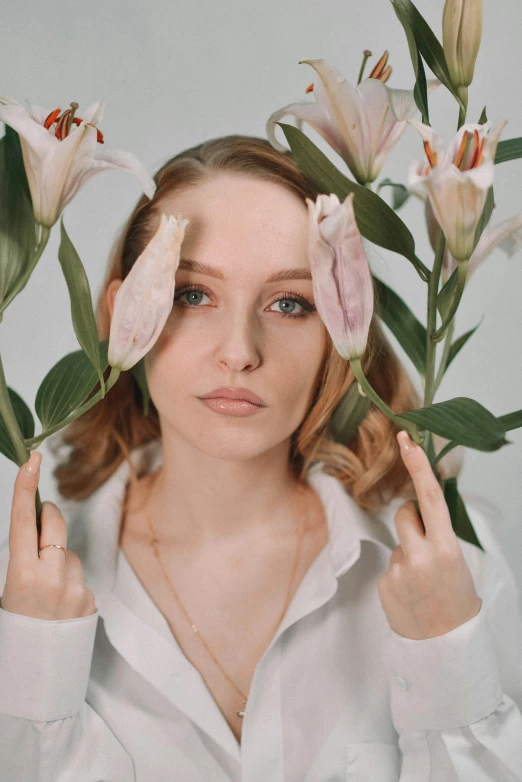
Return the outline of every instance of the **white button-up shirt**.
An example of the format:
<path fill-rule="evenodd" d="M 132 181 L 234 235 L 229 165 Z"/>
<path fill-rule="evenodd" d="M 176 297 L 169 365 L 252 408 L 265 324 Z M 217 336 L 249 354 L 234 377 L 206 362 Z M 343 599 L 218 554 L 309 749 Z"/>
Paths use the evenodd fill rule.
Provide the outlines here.
<path fill-rule="evenodd" d="M 40 620 L 0 609 L 0 779 L 4 782 L 399 782 L 513 782 L 522 779 L 522 623 L 516 582 L 483 514 L 468 507 L 477 534 L 486 551 L 459 540 L 483 606 L 470 621 L 439 637 L 422 640 L 407 639 L 391 631 L 378 596 L 377 581 L 387 569 L 391 552 L 398 543 L 393 518 L 403 499 L 397 498 L 381 514 L 362 511 L 339 482 L 316 461 L 306 476 L 324 505 L 330 538 L 304 576 L 281 623 L 255 671 L 243 720 L 241 744 L 237 741 L 199 673 L 183 654 L 165 619 L 142 586 L 118 544 L 123 497 L 130 470 L 126 462 L 85 502 L 66 501 L 59 504 L 68 524 L 68 546 L 82 558 L 86 585 L 95 593 L 97 612 L 91 616 L 66 620 Z M 132 451 L 132 460 L 140 473 L 156 469 L 162 462 L 160 439 Z M 4 585 L 9 553 L 7 540 L 0 551 L 0 582 Z"/>

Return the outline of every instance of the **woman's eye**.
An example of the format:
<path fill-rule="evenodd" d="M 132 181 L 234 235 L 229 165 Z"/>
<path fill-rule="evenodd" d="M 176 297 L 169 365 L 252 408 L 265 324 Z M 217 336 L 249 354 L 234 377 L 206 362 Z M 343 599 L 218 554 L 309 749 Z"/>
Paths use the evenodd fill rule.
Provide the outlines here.
<path fill-rule="evenodd" d="M 269 306 L 279 305 L 279 309 L 270 311 L 279 313 L 284 317 L 302 318 L 315 311 L 315 307 L 309 300 L 304 297 L 293 294 L 286 294 L 274 302 Z M 208 296 L 205 290 L 198 285 L 183 286 L 175 293 L 174 300 L 180 300 L 186 296 L 186 301 L 181 303 L 186 307 L 196 309 L 201 303 L 201 296 Z"/>

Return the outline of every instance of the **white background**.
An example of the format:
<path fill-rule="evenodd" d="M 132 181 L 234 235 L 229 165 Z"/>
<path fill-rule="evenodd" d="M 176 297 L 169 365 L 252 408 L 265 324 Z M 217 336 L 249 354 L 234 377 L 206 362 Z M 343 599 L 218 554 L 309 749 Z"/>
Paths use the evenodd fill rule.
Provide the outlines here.
<path fill-rule="evenodd" d="M 61 0 L 4 0 L 0 5 L 0 94 L 63 110 L 75 99 L 83 109 L 99 98 L 107 103 L 101 126 L 107 146 L 135 152 L 151 174 L 171 156 L 208 138 L 231 133 L 265 136 L 265 121 L 274 110 L 298 100 L 314 99 L 304 91 L 315 78 L 315 70 L 298 59 L 325 57 L 355 84 L 364 48 L 374 52 L 366 74 L 387 47 L 394 71 L 389 86 L 412 88 L 413 76 L 405 36 L 388 0 L 269 0 L 254 4 L 238 0 L 177 2 L 118 0 L 65 3 Z M 522 289 L 522 251 L 510 259 L 498 249 L 471 280 L 458 313 L 456 336 L 484 321 L 447 373 L 435 402 L 457 396 L 471 396 L 498 415 L 522 408 L 522 359 L 519 297 Z M 56 225 L 47 248 L 25 290 L 12 302 L 0 327 L 0 349 L 8 382 L 32 407 L 38 387 L 48 370 L 64 355 L 79 348 L 71 324 L 68 294 L 57 258 L 59 229 Z M 522 136 L 522 102 L 520 91 L 522 5 L 516 0 L 484 0 L 484 36 L 470 93 L 468 120 L 477 122 L 484 105 L 493 124 L 504 118 L 509 120 L 502 138 Z M 106 172 L 89 183 L 65 212 L 65 224 L 87 270 L 94 299 L 99 295 L 110 246 L 141 193 L 137 180 L 123 172 Z M 513 444 L 491 454 L 469 451 L 459 487 L 466 495 L 480 495 L 488 504 L 491 523 L 517 579 L 522 585 L 522 437 L 519 429 L 507 435 Z M 373 271 L 402 295 L 420 319 L 425 320 L 425 287 L 405 258 L 378 249 L 372 257 Z M 522 160 L 496 166 L 496 208 L 491 224 L 522 211 Z M 419 135 L 409 127 L 380 176 L 404 182 L 409 160 L 424 156 Z M 457 106 L 450 94 L 442 86 L 430 98 L 432 124 L 448 140 L 457 127 Z M 0 539 L 7 537 L 16 465 L 0 456 Z M 432 257 L 425 230 L 421 203 L 413 198 L 400 212 L 416 236 L 418 255 L 430 266 Z M 42 444 L 41 499 L 58 502 L 49 452 Z M 418 7 L 440 38 L 443 0 L 418 0 Z M 346 172 L 343 161 L 305 124 L 304 131 Z"/>

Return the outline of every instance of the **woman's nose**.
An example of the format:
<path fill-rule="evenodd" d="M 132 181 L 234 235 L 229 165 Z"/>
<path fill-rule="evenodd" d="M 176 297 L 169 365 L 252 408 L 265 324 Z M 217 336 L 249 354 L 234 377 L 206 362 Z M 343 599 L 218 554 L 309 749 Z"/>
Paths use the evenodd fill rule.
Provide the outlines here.
<path fill-rule="evenodd" d="M 255 318 L 251 313 L 241 311 L 233 313 L 230 317 L 225 317 L 220 328 L 216 333 L 215 357 L 221 363 L 236 371 L 256 367 L 261 359 L 260 341 L 261 337 L 259 328 Z"/>

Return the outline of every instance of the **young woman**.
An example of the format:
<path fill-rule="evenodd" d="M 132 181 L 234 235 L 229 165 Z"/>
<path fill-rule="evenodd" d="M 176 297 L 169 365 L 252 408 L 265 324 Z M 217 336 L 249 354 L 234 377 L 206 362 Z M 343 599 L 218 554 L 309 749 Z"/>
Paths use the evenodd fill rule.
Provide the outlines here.
<path fill-rule="evenodd" d="M 315 308 L 309 262 L 307 199 L 318 194 L 300 173 L 291 155 L 278 152 L 261 138 L 228 135 L 174 156 L 156 175 L 157 194 L 140 199 L 115 248 L 97 306 L 100 339 L 107 339 L 116 291 L 155 232 L 162 212 L 188 218 L 171 316 L 144 362 L 152 405 L 146 417 L 139 385 L 128 371 L 105 398 L 60 435 L 68 454 L 54 471 L 63 505 L 43 504 L 41 540 L 37 540 L 34 500 L 39 474 L 19 469 L 14 492 L 10 532 L 0 557 L 4 587 L 0 617 L 0 777 L 5 782 L 345 782 L 522 780 L 522 626 L 516 583 L 484 517 L 472 507 L 469 512 L 485 552 L 455 537 L 443 495 L 421 448 L 400 452 L 396 428 L 374 407 L 348 442 L 334 442 L 328 429 L 332 414 L 353 380 L 349 364 L 339 356 Z M 377 306 L 363 362 L 365 374 L 387 404 L 398 413 L 422 404 L 379 326 Z M 419 498 L 425 531 L 411 499 Z"/>

